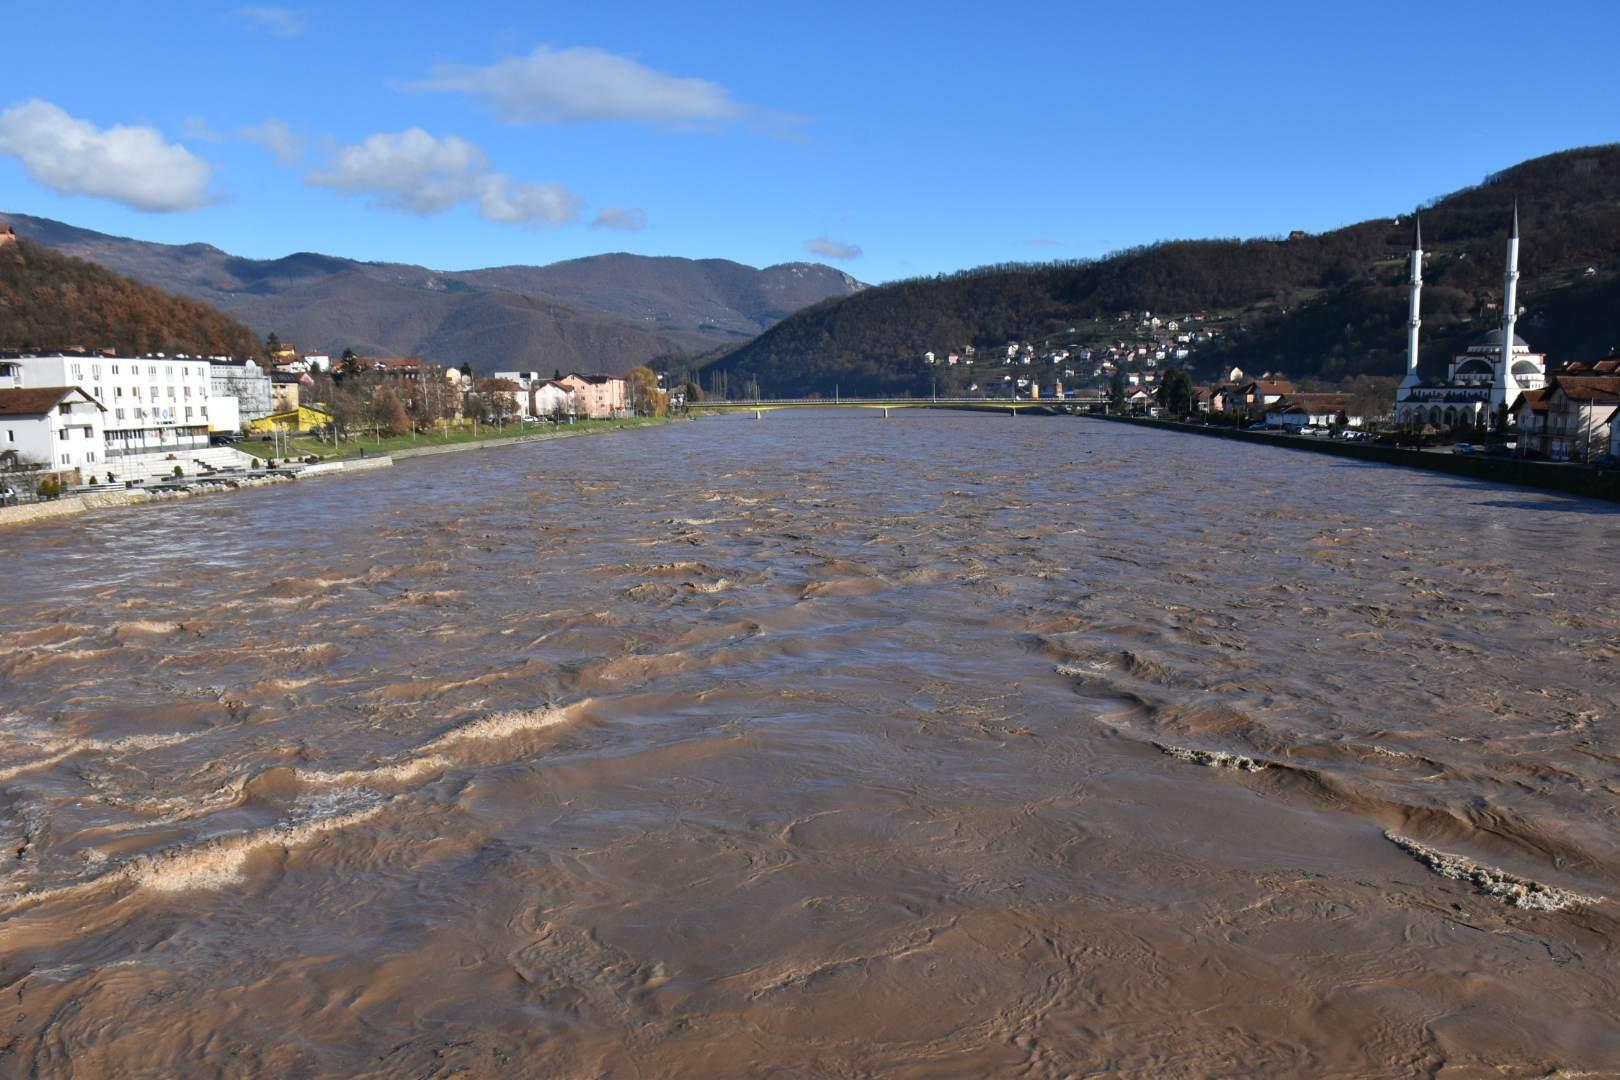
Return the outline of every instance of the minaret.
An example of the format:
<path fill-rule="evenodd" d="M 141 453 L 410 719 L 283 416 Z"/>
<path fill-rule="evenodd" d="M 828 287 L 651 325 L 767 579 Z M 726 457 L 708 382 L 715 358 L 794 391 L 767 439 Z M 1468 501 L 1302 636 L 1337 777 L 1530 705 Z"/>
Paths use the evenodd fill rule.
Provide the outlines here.
<path fill-rule="evenodd" d="M 1414 214 L 1415 232 L 1414 245 L 1410 261 L 1410 291 L 1408 341 L 1408 361 L 1406 375 L 1401 384 L 1397 399 L 1405 396 L 1406 391 L 1421 384 L 1418 372 L 1419 360 L 1420 302 L 1422 287 L 1422 268 L 1423 252 L 1420 219 Z"/>
<path fill-rule="evenodd" d="M 1512 381 L 1513 347 L 1517 314 L 1517 297 L 1519 238 L 1518 206 L 1515 200 L 1512 225 L 1507 248 L 1507 264 L 1504 287 L 1502 340 L 1500 361 L 1491 400 L 1493 410 L 1517 395 L 1511 392 L 1516 388 Z"/>

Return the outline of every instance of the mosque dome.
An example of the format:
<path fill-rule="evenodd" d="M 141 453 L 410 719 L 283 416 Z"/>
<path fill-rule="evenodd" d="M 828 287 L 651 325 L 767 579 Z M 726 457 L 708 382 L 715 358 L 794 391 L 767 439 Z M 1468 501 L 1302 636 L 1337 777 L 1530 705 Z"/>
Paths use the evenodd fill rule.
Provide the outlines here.
<path fill-rule="evenodd" d="M 1470 347 L 1475 350 L 1489 347 L 1499 350 L 1502 343 L 1503 333 L 1502 329 L 1496 329 L 1489 332 Z M 1513 347 L 1529 349 L 1528 343 L 1516 333 L 1513 339 Z"/>

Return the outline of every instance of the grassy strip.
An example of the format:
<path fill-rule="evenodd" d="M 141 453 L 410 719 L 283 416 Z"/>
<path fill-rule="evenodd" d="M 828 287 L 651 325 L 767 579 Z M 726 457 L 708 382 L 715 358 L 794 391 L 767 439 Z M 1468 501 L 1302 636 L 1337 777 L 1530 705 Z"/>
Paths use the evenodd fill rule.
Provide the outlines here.
<path fill-rule="evenodd" d="M 665 422 L 654 418 L 629 418 L 617 420 L 578 420 L 574 424 L 554 425 L 550 423 L 508 424 L 503 427 L 478 426 L 476 433 L 471 425 L 453 427 L 446 430 L 391 436 L 356 435 L 339 439 L 335 448 L 331 440 L 303 434 L 294 435 L 279 442 L 252 435 L 235 444 L 235 448 L 263 459 L 286 457 L 301 459 L 313 456 L 326 460 L 340 460 L 362 456 L 383 456 L 397 451 L 510 439 L 514 437 L 613 430 Z"/>

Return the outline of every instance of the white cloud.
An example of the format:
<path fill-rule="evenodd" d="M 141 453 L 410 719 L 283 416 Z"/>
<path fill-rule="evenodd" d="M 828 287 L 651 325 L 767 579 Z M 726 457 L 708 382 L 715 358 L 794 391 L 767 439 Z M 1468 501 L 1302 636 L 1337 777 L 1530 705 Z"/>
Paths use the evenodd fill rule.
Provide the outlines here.
<path fill-rule="evenodd" d="M 417 127 L 398 133 L 378 133 L 341 150 L 332 171 L 309 174 L 307 182 L 352 194 L 369 194 L 379 206 L 421 214 L 438 213 L 477 195 L 479 177 L 487 167 L 487 158 L 477 146 L 452 134 L 440 139 Z"/>
<path fill-rule="evenodd" d="M 424 215 L 435 214 L 467 202 L 476 202 L 480 215 L 493 222 L 532 225 L 558 225 L 577 221 L 584 202 L 565 187 L 517 181 L 502 173 L 489 171 L 487 155 L 476 145 L 451 134 L 438 138 L 417 127 L 398 133 L 376 133 L 360 143 L 341 148 L 331 171 L 309 173 L 306 182 L 350 194 L 367 195 L 380 207 Z"/>
<path fill-rule="evenodd" d="M 677 127 L 716 124 L 741 119 L 752 110 L 734 100 L 726 89 L 708 80 L 670 75 L 652 69 L 632 59 L 589 47 L 552 48 L 542 45 L 526 56 L 499 61 L 483 67 L 440 66 L 431 78 L 411 85 L 416 90 L 463 93 L 482 100 L 507 120 L 520 123 L 555 123 L 611 120 L 647 122 Z"/>
<path fill-rule="evenodd" d="M 824 236 L 804 242 L 805 247 L 810 253 L 837 260 L 848 260 L 857 258 L 862 255 L 862 248 L 856 245 L 835 241 Z"/>
<path fill-rule="evenodd" d="M 531 183 L 514 181 L 502 174 L 495 173 L 484 177 L 480 181 L 479 209 L 482 216 L 491 221 L 531 225 L 561 225 L 578 220 L 583 203 L 575 194 L 560 185 Z"/>
<path fill-rule="evenodd" d="M 236 8 L 231 14 L 237 23 L 246 29 L 283 38 L 290 38 L 302 35 L 307 29 L 307 17 L 302 11 L 274 5 L 252 5 Z"/>
<path fill-rule="evenodd" d="M 639 208 L 628 208 L 608 207 L 601 209 L 591 223 L 591 228 L 606 228 L 634 232 L 640 232 L 647 225 L 647 214 Z"/>
<path fill-rule="evenodd" d="M 101 196 L 143 211 L 175 211 L 196 208 L 209 202 L 210 166 L 183 146 L 168 142 L 152 127 L 119 125 L 102 130 L 51 103 L 34 99 L 0 113 L 0 153 L 16 156 L 35 180 L 61 194 Z"/>
<path fill-rule="evenodd" d="M 293 164 L 303 157 L 305 140 L 284 121 L 271 117 L 259 124 L 241 129 L 238 133 L 239 137 L 269 150 L 281 164 Z"/>

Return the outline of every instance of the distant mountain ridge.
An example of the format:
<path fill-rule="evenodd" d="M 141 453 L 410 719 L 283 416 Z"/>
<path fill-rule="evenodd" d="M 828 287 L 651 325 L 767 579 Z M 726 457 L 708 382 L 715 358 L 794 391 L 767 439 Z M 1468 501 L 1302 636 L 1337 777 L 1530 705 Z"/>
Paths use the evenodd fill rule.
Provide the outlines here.
<path fill-rule="evenodd" d="M 757 269 L 729 261 L 609 254 L 539 266 L 508 266 L 446 273 L 411 264 L 371 263 L 306 251 L 267 261 L 238 257 L 207 244 L 166 245 L 113 236 L 43 218 L 0 213 L 19 235 L 156 287 L 205 302 L 249 325 L 259 336 L 272 332 L 308 351 L 419 356 L 455 365 L 465 362 L 483 372 L 507 367 L 622 371 L 658 355 L 676 352 L 698 354 L 751 338 L 802 307 L 866 287 L 850 275 L 822 264 L 792 263 Z"/>
<path fill-rule="evenodd" d="M 1194 311 L 1222 319 L 1222 339 L 1192 355 L 1196 375 L 1208 378 L 1229 365 L 1326 378 L 1397 374 L 1403 370 L 1412 215 L 1405 212 L 1318 234 L 1295 233 L 1285 238 L 1172 241 L 1082 262 L 986 267 L 946 276 L 895 282 L 807 308 L 708 364 L 709 380 L 722 373 L 732 387 L 757 383 L 769 394 L 916 393 L 954 389 L 973 378 L 973 368 L 926 368 L 921 356 L 1061 334 L 1080 345 L 1105 345 L 1132 332 L 1121 328 L 1120 313 L 1149 311 L 1172 319 Z M 1504 249 L 1513 203 L 1519 201 L 1522 219 L 1521 333 L 1556 364 L 1594 359 L 1620 349 L 1620 144 L 1571 150 L 1527 161 L 1428 204 L 1421 210 L 1426 246 L 1422 364 L 1431 373 L 1500 320 Z"/>

